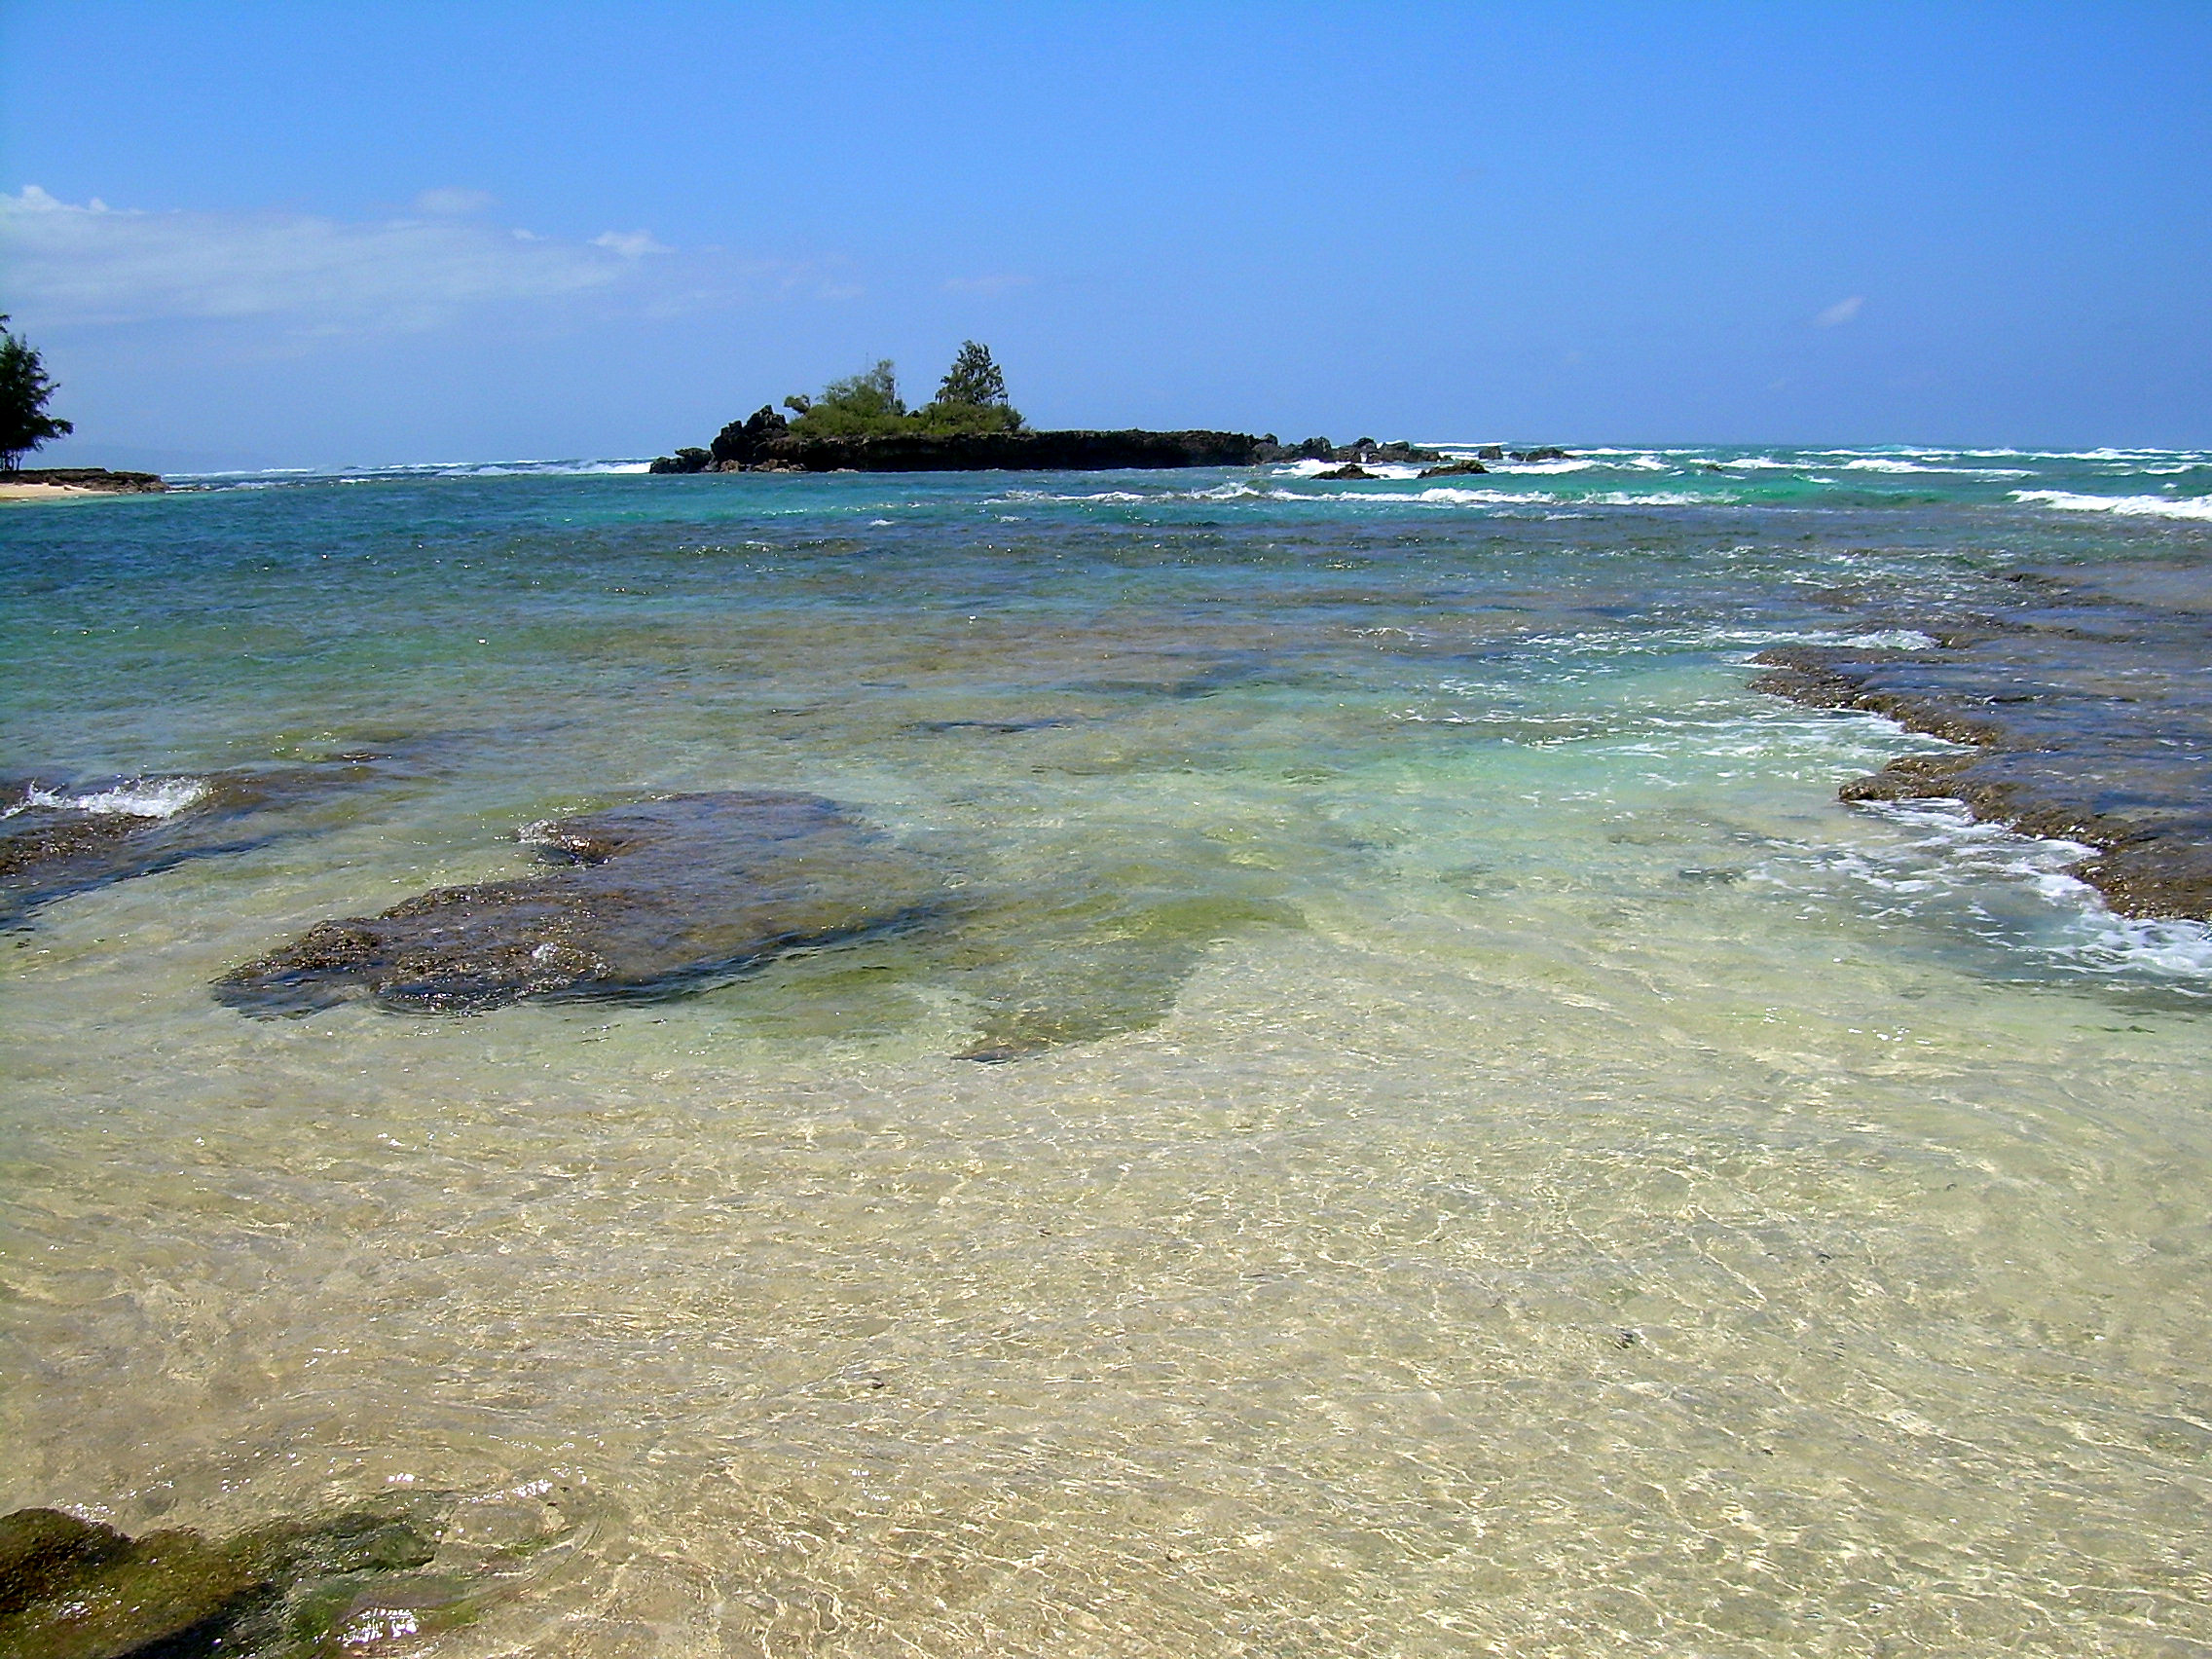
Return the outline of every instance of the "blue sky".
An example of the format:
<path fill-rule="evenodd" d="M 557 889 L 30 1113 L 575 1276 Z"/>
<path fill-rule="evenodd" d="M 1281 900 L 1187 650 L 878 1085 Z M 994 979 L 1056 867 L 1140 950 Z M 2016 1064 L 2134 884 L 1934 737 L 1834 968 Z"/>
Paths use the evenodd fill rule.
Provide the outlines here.
<path fill-rule="evenodd" d="M 46 458 L 170 467 L 655 454 L 884 355 L 924 394 L 965 336 L 989 342 L 1031 422 L 1518 440 L 2212 446 L 2212 5 L 930 6 L 116 4 L 18 0 L 0 7 L 0 304 L 45 354 L 80 434 Z"/>

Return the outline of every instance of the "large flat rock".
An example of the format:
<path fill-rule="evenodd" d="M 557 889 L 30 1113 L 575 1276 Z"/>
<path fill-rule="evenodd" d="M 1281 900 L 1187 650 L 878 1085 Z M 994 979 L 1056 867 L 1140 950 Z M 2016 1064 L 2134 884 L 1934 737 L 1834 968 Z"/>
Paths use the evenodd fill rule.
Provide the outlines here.
<path fill-rule="evenodd" d="M 291 943 L 220 978 L 217 998 L 251 1014 L 301 1014 L 361 997 L 392 1010 L 466 1013 L 529 999 L 645 998 L 697 989 L 791 953 L 903 930 L 938 912 L 942 890 L 921 864 L 830 800 L 809 794 L 736 791 L 682 794 L 550 823 L 525 834 L 552 868 L 515 879 L 434 890 L 373 916 L 324 921 Z"/>

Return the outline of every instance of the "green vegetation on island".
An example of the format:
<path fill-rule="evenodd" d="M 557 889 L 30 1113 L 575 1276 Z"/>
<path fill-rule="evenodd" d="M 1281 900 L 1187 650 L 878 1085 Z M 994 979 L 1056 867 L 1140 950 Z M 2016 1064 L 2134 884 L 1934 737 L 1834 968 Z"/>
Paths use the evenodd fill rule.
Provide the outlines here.
<path fill-rule="evenodd" d="M 797 394 L 784 398 L 784 407 L 793 413 L 788 430 L 798 439 L 844 439 L 903 436 L 935 437 L 1024 431 L 1022 416 L 1009 404 L 1004 374 L 985 346 L 972 340 L 965 341 L 930 403 L 909 412 L 900 394 L 893 361 L 883 358 L 866 370 L 830 383 L 818 398 Z"/>

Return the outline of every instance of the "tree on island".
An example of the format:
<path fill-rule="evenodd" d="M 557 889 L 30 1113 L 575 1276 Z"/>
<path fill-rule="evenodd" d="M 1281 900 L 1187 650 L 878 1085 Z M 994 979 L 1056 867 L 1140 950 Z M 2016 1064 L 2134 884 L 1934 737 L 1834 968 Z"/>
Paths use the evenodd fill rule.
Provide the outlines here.
<path fill-rule="evenodd" d="M 5 328 L 10 317 L 0 313 L 0 470 L 17 471 L 23 455 L 51 439 L 70 433 L 74 426 L 69 421 L 49 416 L 43 411 L 57 386 L 46 376 L 39 352 Z"/>
<path fill-rule="evenodd" d="M 859 373 L 830 383 L 818 398 L 795 394 L 783 400 L 795 417 L 789 425 L 792 435 L 802 438 L 840 438 L 889 436 L 932 436 L 1022 431 L 1022 417 L 1008 404 L 1004 376 L 985 346 L 970 340 L 964 344 L 931 403 L 909 413 L 899 393 L 894 363 L 887 358 Z"/>
<path fill-rule="evenodd" d="M 971 339 L 964 342 L 931 404 L 920 411 L 918 417 L 932 432 L 1009 432 L 1022 430 L 1023 419 L 1010 404 L 1003 370 L 995 363 L 987 347 Z"/>

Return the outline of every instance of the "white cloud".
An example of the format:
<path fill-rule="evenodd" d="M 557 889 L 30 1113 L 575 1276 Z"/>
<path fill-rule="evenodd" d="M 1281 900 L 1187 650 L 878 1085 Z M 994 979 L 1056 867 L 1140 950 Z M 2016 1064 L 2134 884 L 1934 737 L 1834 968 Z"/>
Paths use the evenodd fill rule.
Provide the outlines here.
<path fill-rule="evenodd" d="M 311 333 L 416 330 L 440 326 L 476 308 L 542 309 L 583 302 L 668 314 L 726 305 L 756 293 L 807 285 L 799 268 L 718 257 L 678 262 L 644 257 L 674 253 L 645 231 L 608 232 L 589 242 L 564 240 L 460 217 L 490 202 L 473 191 L 429 191 L 417 201 L 428 217 L 350 221 L 289 213 L 149 212 L 63 203 L 34 185 L 14 196 L 0 194 L 0 253 L 11 310 L 37 326 L 119 324 L 171 319 L 275 319 Z"/>
<path fill-rule="evenodd" d="M 1824 328 L 1830 328 L 1849 323 L 1857 317 L 1864 303 L 1863 296 L 1851 296 L 1834 303 L 1818 313 L 1812 320 L 1813 326 Z"/>

